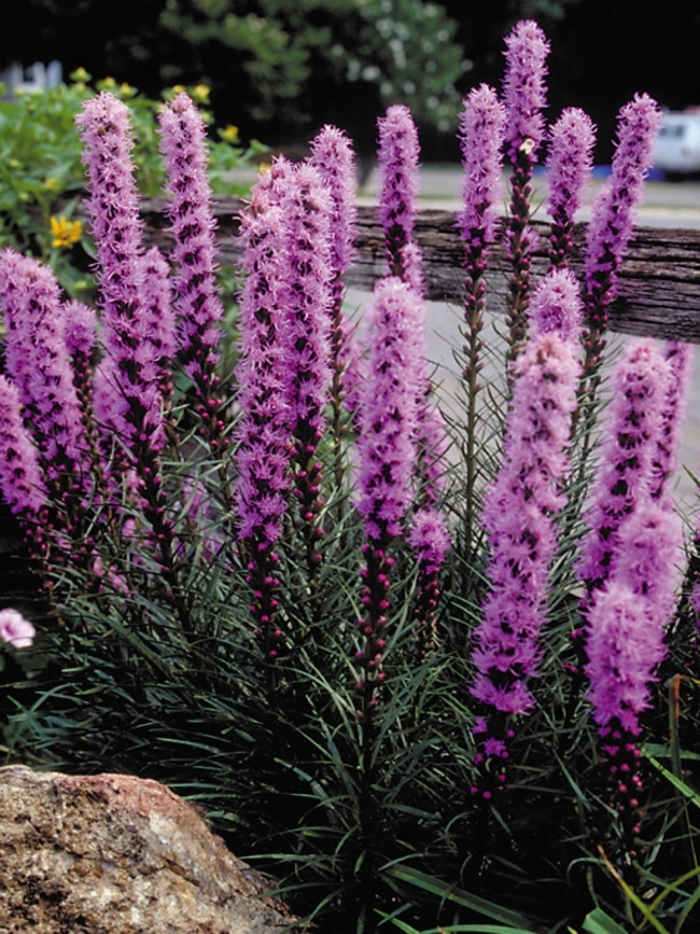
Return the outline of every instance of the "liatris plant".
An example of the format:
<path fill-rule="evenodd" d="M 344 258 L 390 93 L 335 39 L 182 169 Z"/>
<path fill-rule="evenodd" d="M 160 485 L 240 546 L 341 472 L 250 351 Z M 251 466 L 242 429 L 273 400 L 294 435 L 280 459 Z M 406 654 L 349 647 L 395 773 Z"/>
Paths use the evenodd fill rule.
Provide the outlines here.
<path fill-rule="evenodd" d="M 652 151 L 654 136 L 661 123 L 661 112 L 655 101 L 645 94 L 638 95 L 619 111 L 617 129 L 617 144 L 612 160 L 612 172 L 595 201 L 587 233 L 584 269 L 585 300 L 587 328 L 584 376 L 593 379 L 592 390 L 597 384 L 595 374 L 605 343 L 604 333 L 608 325 L 609 307 L 617 292 L 617 274 L 631 235 L 635 211 L 642 198 L 644 179 L 652 163 Z"/>
<path fill-rule="evenodd" d="M 378 156 L 380 175 L 380 221 L 384 230 L 389 274 L 396 276 L 411 284 L 418 294 L 423 294 L 423 289 L 420 250 L 414 239 L 414 231 L 417 208 L 416 201 L 419 189 L 419 146 L 417 129 L 408 109 L 402 105 L 393 105 L 387 109 L 386 115 L 378 120 L 379 137 Z"/>
<path fill-rule="evenodd" d="M 464 347 L 465 361 L 463 377 L 467 392 L 466 487 L 466 536 L 470 539 L 474 521 L 476 471 L 477 405 L 480 382 L 483 320 L 486 286 L 484 276 L 487 266 L 489 248 L 496 238 L 501 188 L 502 154 L 506 116 L 505 109 L 492 88 L 482 85 L 470 93 L 465 101 L 460 123 L 462 162 L 465 171 L 462 191 L 463 207 L 458 219 L 465 250 L 466 292 L 465 304 L 466 342 Z"/>
<path fill-rule="evenodd" d="M 417 387 L 411 377 L 419 363 L 415 356 L 414 333 L 421 300 L 409 286 L 396 277 L 390 277 L 377 283 L 368 328 L 369 359 L 367 380 L 362 401 L 362 432 L 358 441 L 358 480 L 359 494 L 357 509 L 363 519 L 365 532 L 362 605 L 364 614 L 357 624 L 362 645 L 356 656 L 361 672 L 357 687 L 360 700 L 359 713 L 366 717 L 376 702 L 376 688 L 383 679 L 382 661 L 386 644 L 391 576 L 394 559 L 388 552 L 394 540 L 402 534 L 411 499 L 416 459 L 415 438 L 417 407 Z"/>
<path fill-rule="evenodd" d="M 81 119 L 99 291 L 97 310 L 63 299 L 37 261 L 1 254 L 5 373 L 0 378 L 0 490 L 24 537 L 53 620 L 25 658 L 14 686 L 15 652 L 7 652 L 3 740 L 8 756 L 48 765 L 146 774 L 198 799 L 234 848 L 275 876 L 298 914 L 323 929 L 372 934 L 379 924 L 414 930 L 499 927 L 540 932 L 647 924 L 679 932 L 697 905 L 696 810 L 683 808 L 698 781 L 698 636 L 675 594 L 686 557 L 671 490 L 688 350 L 676 344 L 633 346 L 611 378 L 612 393 L 577 417 L 585 334 L 590 355 L 599 299 L 607 311 L 644 170 L 656 106 L 638 97 L 624 110 L 611 182 L 593 214 L 582 283 L 569 256 L 569 233 L 589 161 L 590 123 L 569 110 L 547 134 L 543 121 L 545 40 L 534 23 L 522 23 L 509 36 L 504 102 L 482 85 L 467 96 L 460 132 L 466 180 L 457 225 L 465 240 L 467 360 L 456 354 L 457 399 L 443 419 L 425 362 L 424 309 L 413 249 L 417 134 L 405 109 L 391 110 L 381 125 L 384 217 L 403 268 L 378 282 L 365 321 L 368 338 L 356 356 L 341 303 L 354 233 L 354 180 L 349 140 L 327 126 L 298 167 L 281 158 L 260 175 L 241 213 L 242 279 L 235 368 L 216 355 L 220 307 L 200 122 L 188 97 L 176 97 L 161 118 L 175 248 L 169 261 L 144 243 L 125 112 L 108 94 L 88 104 Z M 511 297 L 526 335 L 507 371 L 491 374 L 480 336 L 486 298 L 501 294 L 488 269 L 499 240 L 517 266 Z M 542 140 L 548 137 L 551 231 L 548 270 L 537 283 L 531 266 L 530 174 Z M 512 174 L 513 216 L 498 224 L 502 137 Z M 353 405 L 351 433 L 337 430 L 340 375 Z M 75 484 L 82 525 L 56 523 Z M 577 629 L 581 656 L 575 677 L 566 666 Z M 479 405 L 460 408 L 465 374 Z M 466 467 L 451 451 L 472 434 Z M 624 873 L 622 896 L 606 874 Z M 491 434 L 472 433 L 481 415 Z M 585 455 L 599 436 L 598 462 Z M 692 553 L 685 583 L 696 582 Z"/>
<path fill-rule="evenodd" d="M 528 713 L 536 702 L 529 683 L 538 674 L 542 656 L 541 635 L 547 615 L 548 577 L 557 547 L 556 517 L 566 503 L 563 488 L 570 466 L 565 452 L 569 440 L 579 375 L 577 321 L 580 317 L 580 303 L 573 283 L 554 273 L 533 298 L 534 318 L 544 326 L 530 339 L 514 366 L 515 379 L 512 403 L 507 422 L 503 466 L 486 496 L 481 520 L 489 538 L 490 558 L 487 572 L 490 588 L 484 604 L 482 621 L 473 633 L 475 676 L 470 692 L 492 715 L 482 725 L 488 731 L 476 760 L 507 758 L 507 737 L 513 735 L 507 718 Z M 562 324 L 559 328 L 551 326 L 554 302 Z M 496 770 L 497 787 L 502 783 L 500 762 Z M 490 798 L 493 788 L 486 786 L 482 792 Z"/>
<path fill-rule="evenodd" d="M 273 165 L 269 173 L 262 175 L 253 189 L 249 208 L 242 217 L 242 236 L 246 245 L 245 262 L 246 279 L 241 298 L 241 354 L 237 372 L 242 413 L 238 424 L 237 475 L 235 498 L 239 523 L 238 532 L 253 598 L 250 609 L 258 624 L 257 633 L 266 657 L 273 662 L 279 654 L 282 632 L 277 623 L 278 606 L 276 566 L 280 558 L 274 549 L 282 533 L 282 523 L 287 507 L 291 461 L 289 397 L 285 390 L 283 329 L 284 253 L 284 230 L 280 187 L 285 183 L 290 167 L 282 161 Z"/>
<path fill-rule="evenodd" d="M 567 266 L 572 254 L 572 233 L 577 211 L 581 206 L 584 193 L 591 174 L 595 139 L 595 129 L 589 116 L 578 108 L 566 108 L 551 128 L 549 136 L 549 146 L 546 163 L 548 171 L 548 208 L 552 223 L 549 254 L 550 264 L 555 267 Z"/>
<path fill-rule="evenodd" d="M 216 371 L 223 313 L 223 305 L 217 289 L 216 274 L 215 220 L 211 208 L 211 189 L 207 176 L 208 159 L 205 144 L 205 129 L 203 120 L 188 94 L 180 93 L 160 111 L 160 146 L 165 159 L 170 199 L 168 210 L 174 242 L 172 258 L 179 272 L 174 285 L 179 326 L 183 334 L 180 342 L 183 369 L 193 382 L 198 400 L 198 410 L 203 430 L 213 446 L 220 447 L 224 442 L 224 424 L 220 417 L 219 376 Z"/>
<path fill-rule="evenodd" d="M 506 113 L 506 157 L 513 168 L 511 180 L 511 201 L 507 232 L 507 246 L 513 269 L 509 285 L 510 359 L 514 357 L 523 341 L 527 328 L 526 310 L 530 288 L 530 270 L 534 233 L 529 225 L 532 195 L 532 173 L 544 135 L 545 121 L 543 110 L 546 106 L 546 60 L 551 48 L 540 27 L 533 21 L 520 21 L 506 38 L 506 67 L 503 84 L 503 97 Z"/>

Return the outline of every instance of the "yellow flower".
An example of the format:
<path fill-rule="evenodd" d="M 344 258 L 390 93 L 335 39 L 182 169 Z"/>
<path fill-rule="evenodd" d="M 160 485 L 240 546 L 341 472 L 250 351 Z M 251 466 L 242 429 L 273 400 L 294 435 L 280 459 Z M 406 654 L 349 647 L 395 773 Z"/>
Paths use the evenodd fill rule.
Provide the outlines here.
<path fill-rule="evenodd" d="M 237 126 L 229 124 L 222 130 L 220 130 L 220 135 L 222 139 L 230 144 L 235 145 L 239 140 L 239 129 Z"/>
<path fill-rule="evenodd" d="M 60 182 L 58 178 L 52 176 L 46 178 L 43 186 L 45 190 L 54 192 L 57 191 L 60 185 Z"/>
<path fill-rule="evenodd" d="M 135 88 L 126 82 L 122 82 L 119 87 L 119 93 L 122 98 L 129 98 L 133 97 L 137 93 Z"/>
<path fill-rule="evenodd" d="M 174 97 L 182 93 L 186 93 L 187 88 L 183 85 L 179 84 L 171 87 L 171 93 L 173 97 Z"/>
<path fill-rule="evenodd" d="M 50 219 L 51 231 L 53 236 L 52 247 L 57 248 L 68 247 L 78 242 L 82 235 L 83 230 L 82 223 L 78 220 L 69 222 L 63 215 L 59 218 L 52 216 Z"/>
<path fill-rule="evenodd" d="M 90 81 L 92 76 L 82 67 L 80 67 L 70 74 L 71 81 L 78 83 L 84 83 Z"/>
<path fill-rule="evenodd" d="M 197 84 L 192 90 L 192 96 L 195 101 L 201 103 L 207 103 L 209 99 L 210 89 L 206 84 Z"/>

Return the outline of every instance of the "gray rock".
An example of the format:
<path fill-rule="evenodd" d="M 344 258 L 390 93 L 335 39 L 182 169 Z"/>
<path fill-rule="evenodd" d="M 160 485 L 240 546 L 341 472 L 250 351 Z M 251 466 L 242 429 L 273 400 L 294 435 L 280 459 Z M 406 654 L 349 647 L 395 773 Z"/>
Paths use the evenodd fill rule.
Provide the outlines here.
<path fill-rule="evenodd" d="M 72 776 L 12 765 L 0 769 L 0 934 L 253 934 L 271 934 L 286 928 L 298 931 L 292 915 L 280 900 L 271 896 L 263 879 L 227 850 L 222 840 L 213 834 L 195 808 L 157 782 L 119 774 Z"/>

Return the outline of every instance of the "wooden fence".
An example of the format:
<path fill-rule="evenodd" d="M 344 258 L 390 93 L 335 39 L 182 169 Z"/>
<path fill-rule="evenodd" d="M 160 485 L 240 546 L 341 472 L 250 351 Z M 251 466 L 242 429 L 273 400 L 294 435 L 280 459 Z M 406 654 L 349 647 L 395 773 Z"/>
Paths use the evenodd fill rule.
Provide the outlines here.
<path fill-rule="evenodd" d="M 700 230 L 636 227 L 619 278 L 619 294 L 611 310 L 610 328 L 623 333 L 700 343 Z M 415 235 L 423 251 L 425 277 L 429 300 L 460 304 L 463 295 L 462 246 L 453 211 L 425 210 L 418 214 Z M 346 279 L 348 285 L 367 290 L 384 271 L 383 233 L 375 207 L 359 207 L 358 213 L 357 257 Z M 218 243 L 221 263 L 237 264 L 241 254 L 238 232 L 241 203 L 239 199 L 215 200 L 214 211 L 218 221 Z M 148 240 L 167 248 L 168 238 L 163 217 L 164 198 L 151 198 L 143 202 Z M 492 306 L 497 309 L 504 302 L 508 269 L 504 252 L 498 246 L 492 251 L 488 280 L 492 293 Z M 542 248 L 533 255 L 533 275 L 543 275 L 547 264 L 545 252 L 548 227 L 542 223 L 534 223 L 541 236 Z M 585 237 L 585 224 L 578 224 L 575 233 L 575 243 L 578 256 Z"/>

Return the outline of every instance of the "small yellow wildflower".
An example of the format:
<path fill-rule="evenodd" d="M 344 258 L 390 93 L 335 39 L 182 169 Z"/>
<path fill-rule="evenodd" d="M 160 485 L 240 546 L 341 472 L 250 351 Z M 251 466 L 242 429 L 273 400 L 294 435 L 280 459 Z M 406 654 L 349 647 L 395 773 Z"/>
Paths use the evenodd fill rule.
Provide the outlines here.
<path fill-rule="evenodd" d="M 52 247 L 57 248 L 68 247 L 78 242 L 82 236 L 83 228 L 82 224 L 79 220 L 69 222 L 63 215 L 59 218 L 52 216 L 50 219 L 51 231 L 53 236 Z"/>
<path fill-rule="evenodd" d="M 209 100 L 210 92 L 211 88 L 204 84 L 197 84 L 192 90 L 192 97 L 196 102 L 203 103 L 207 103 Z"/>
<path fill-rule="evenodd" d="M 60 185 L 59 179 L 55 177 L 47 177 L 44 182 L 44 189 L 48 191 L 54 192 L 58 190 Z"/>
<path fill-rule="evenodd" d="M 171 93 L 173 97 L 175 97 L 180 94 L 188 92 L 185 86 L 179 84 L 171 87 Z"/>
<path fill-rule="evenodd" d="M 228 143 L 234 145 L 239 142 L 239 128 L 234 125 L 230 124 L 220 131 L 220 135 L 223 140 Z"/>
<path fill-rule="evenodd" d="M 71 81 L 78 83 L 83 83 L 91 81 L 91 74 L 87 72 L 85 68 L 80 67 L 74 71 L 70 74 Z"/>
<path fill-rule="evenodd" d="M 126 82 L 122 82 L 119 87 L 119 93 L 122 98 L 128 99 L 134 96 L 137 92 L 135 88 Z"/>

